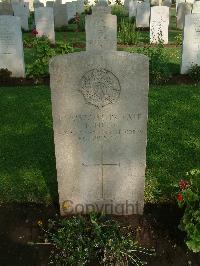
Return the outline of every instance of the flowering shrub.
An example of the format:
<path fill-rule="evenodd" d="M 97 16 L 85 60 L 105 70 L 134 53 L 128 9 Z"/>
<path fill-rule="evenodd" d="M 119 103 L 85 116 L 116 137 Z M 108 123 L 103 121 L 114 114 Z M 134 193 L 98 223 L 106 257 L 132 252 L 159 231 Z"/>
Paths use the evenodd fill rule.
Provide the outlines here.
<path fill-rule="evenodd" d="M 186 243 L 189 249 L 190 249 L 194 252 L 200 252 L 200 170 L 194 170 L 189 173 L 188 172 L 188 177 L 190 177 L 190 182 L 189 182 L 185 180 L 181 180 L 179 183 L 179 188 L 180 190 L 177 196 L 178 205 L 182 208 L 185 208 L 185 211 L 179 227 L 180 227 L 181 230 L 185 231 L 187 235 L 187 239 Z"/>

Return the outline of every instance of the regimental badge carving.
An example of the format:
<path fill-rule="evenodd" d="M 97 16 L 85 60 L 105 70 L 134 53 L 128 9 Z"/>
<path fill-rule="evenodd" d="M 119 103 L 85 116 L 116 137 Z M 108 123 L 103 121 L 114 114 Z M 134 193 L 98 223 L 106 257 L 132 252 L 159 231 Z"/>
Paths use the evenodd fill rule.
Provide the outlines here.
<path fill-rule="evenodd" d="M 120 96 L 121 89 L 119 81 L 117 77 L 111 72 L 105 69 L 95 69 L 88 71 L 90 72 L 85 73 L 81 80 L 81 86 L 80 90 L 84 97 L 86 102 L 95 106 L 99 108 L 101 108 L 109 104 L 111 104 L 115 103 L 119 100 Z"/>

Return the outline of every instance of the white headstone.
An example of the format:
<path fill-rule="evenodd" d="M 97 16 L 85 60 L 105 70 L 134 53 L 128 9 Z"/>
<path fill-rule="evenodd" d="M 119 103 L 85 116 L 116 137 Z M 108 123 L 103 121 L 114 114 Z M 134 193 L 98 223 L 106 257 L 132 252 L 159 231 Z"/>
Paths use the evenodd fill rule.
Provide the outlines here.
<path fill-rule="evenodd" d="M 163 6 L 171 7 L 172 3 L 172 0 L 164 0 L 162 3 Z"/>
<path fill-rule="evenodd" d="M 55 28 L 64 26 L 68 25 L 68 23 L 67 8 L 66 4 L 55 4 L 54 7 L 54 11 L 55 27 L 57 27 Z"/>
<path fill-rule="evenodd" d="M 198 13 L 196 14 L 199 14 L 200 12 L 200 1 L 195 1 L 197 2 L 194 2 L 192 12 L 194 14 Z"/>
<path fill-rule="evenodd" d="M 110 9 L 109 7 L 101 6 L 99 8 L 97 4 L 93 9 L 93 11 L 92 15 L 90 15 L 86 16 L 86 50 L 96 50 L 100 49 L 111 50 L 117 50 L 117 20 L 116 16 L 110 14 Z M 97 13 L 96 11 L 97 8 Z"/>
<path fill-rule="evenodd" d="M 4 2 L 0 2 L 0 15 L 13 15 L 13 11 L 12 6 L 10 3 Z"/>
<path fill-rule="evenodd" d="M 193 14 L 189 15 L 185 15 L 185 19 L 184 35 L 183 42 L 182 57 L 181 74 L 187 74 L 192 65 L 195 64 L 200 65 L 200 14 Z"/>
<path fill-rule="evenodd" d="M 167 45 L 168 41 L 168 36 L 169 18 L 169 7 L 165 6 L 154 6 L 156 7 L 151 7 L 151 11 L 150 30 L 150 42 L 153 43 L 159 43 L 160 41 Z"/>
<path fill-rule="evenodd" d="M 49 7 L 40 7 L 35 9 L 35 19 L 36 29 L 38 33 L 36 37 L 47 36 L 52 43 L 56 42 L 55 41 L 54 21 L 54 19 L 53 8 Z"/>
<path fill-rule="evenodd" d="M 77 10 L 76 9 L 76 2 L 74 1 L 72 2 L 66 2 L 67 10 L 68 20 L 70 20 L 74 18 L 75 18 Z"/>
<path fill-rule="evenodd" d="M 176 0 L 176 11 L 177 13 L 178 5 L 181 3 L 185 3 L 187 1 L 183 0 Z"/>
<path fill-rule="evenodd" d="M 136 17 L 137 1 L 137 0 L 130 0 L 129 5 L 129 18 L 134 17 Z"/>
<path fill-rule="evenodd" d="M 185 15 L 190 14 L 191 14 L 192 9 L 192 5 L 188 3 L 181 3 L 178 5 L 177 14 L 177 28 L 179 29 L 183 29 L 185 20 Z"/>
<path fill-rule="evenodd" d="M 12 7 L 14 12 L 14 16 L 19 17 L 21 22 L 21 25 L 22 29 L 27 30 L 28 32 L 29 28 L 28 21 L 29 14 L 29 10 L 24 5 L 20 4 L 12 4 Z"/>
<path fill-rule="evenodd" d="M 46 7 L 52 7 L 53 9 L 54 5 L 54 1 L 47 1 L 46 3 Z"/>
<path fill-rule="evenodd" d="M 84 1 L 82 0 L 77 0 L 76 5 L 76 12 L 80 14 L 84 12 Z"/>
<path fill-rule="evenodd" d="M 22 36 L 20 19 L 18 17 L 3 15 L 1 16 L 0 17 L 0 69 L 2 68 L 7 69 L 12 72 L 12 76 L 15 77 L 25 77 L 25 73 L 24 58 L 23 49 Z"/>
<path fill-rule="evenodd" d="M 137 4 L 136 22 L 136 27 L 140 28 L 147 27 L 147 28 L 149 27 L 150 13 L 150 4 L 147 2 L 142 2 Z"/>
<path fill-rule="evenodd" d="M 44 3 L 38 2 L 33 2 L 34 11 L 36 8 L 44 7 Z"/>
<path fill-rule="evenodd" d="M 93 211 L 122 215 L 137 213 L 142 215 L 144 202 L 144 181 L 146 161 L 147 126 L 148 98 L 148 73 L 149 65 L 147 56 L 137 54 L 107 50 L 103 49 L 70 54 L 54 58 L 50 64 L 50 75 L 55 147 L 60 206 L 61 214 L 65 215 L 75 213 L 87 213 Z"/>

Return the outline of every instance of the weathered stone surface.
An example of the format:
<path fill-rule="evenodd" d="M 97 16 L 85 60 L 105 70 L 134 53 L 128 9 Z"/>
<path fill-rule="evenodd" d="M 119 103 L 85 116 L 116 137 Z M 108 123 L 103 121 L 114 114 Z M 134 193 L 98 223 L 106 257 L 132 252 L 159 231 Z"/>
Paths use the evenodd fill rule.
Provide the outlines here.
<path fill-rule="evenodd" d="M 200 1 L 196 1 L 195 3 L 194 1 L 192 12 L 194 14 L 200 14 Z"/>
<path fill-rule="evenodd" d="M 177 28 L 179 29 L 183 29 L 185 20 L 185 15 L 190 14 L 191 14 L 192 9 L 192 5 L 188 3 L 181 3 L 178 5 L 177 16 Z"/>
<path fill-rule="evenodd" d="M 165 6 L 156 6 L 151 8 L 151 12 L 150 31 L 150 42 L 153 43 L 158 43 L 161 41 L 165 44 L 169 43 L 168 42 L 168 36 L 169 18 L 169 7 Z"/>
<path fill-rule="evenodd" d="M 2 2 L 1 4 L 0 2 L 0 15 L 13 15 L 13 11 L 12 6 L 11 4 L 6 2 Z"/>
<path fill-rule="evenodd" d="M 136 23 L 136 27 L 140 28 L 141 27 L 143 28 L 147 27 L 147 28 L 149 27 L 150 13 L 150 4 L 147 2 L 140 2 L 142 3 L 138 3 L 137 6 Z"/>
<path fill-rule="evenodd" d="M 129 18 L 134 17 L 136 17 L 137 1 L 136 0 L 131 0 L 129 3 Z"/>
<path fill-rule="evenodd" d="M 77 0 L 76 5 L 76 12 L 80 14 L 84 12 L 84 0 Z"/>
<path fill-rule="evenodd" d="M 178 5 L 181 3 L 185 3 L 187 1 L 183 0 L 176 0 L 176 11 L 177 13 Z"/>
<path fill-rule="evenodd" d="M 162 3 L 163 6 L 171 7 L 172 3 L 172 0 L 164 0 Z"/>
<path fill-rule="evenodd" d="M 29 30 L 28 19 L 29 15 L 29 11 L 28 8 L 21 4 L 12 4 L 12 7 L 14 12 L 14 16 L 19 17 L 21 22 L 21 25 L 22 29 L 29 31 L 27 30 Z"/>
<path fill-rule="evenodd" d="M 68 25 L 68 19 L 67 8 L 66 4 L 55 4 L 54 7 L 54 15 L 55 27 L 60 27 Z"/>
<path fill-rule="evenodd" d="M 46 3 L 46 7 L 52 7 L 53 8 L 54 7 L 54 3 L 56 2 L 53 1 L 47 1 Z"/>
<path fill-rule="evenodd" d="M 77 8 L 76 10 L 77 5 L 76 7 L 76 2 L 74 1 L 70 2 L 66 2 L 67 10 L 68 20 L 69 20 L 75 17 L 76 16 Z"/>
<path fill-rule="evenodd" d="M 186 74 L 190 68 L 193 64 L 196 64 L 200 65 L 200 14 L 193 14 L 189 15 L 186 15 L 185 18 L 184 37 L 183 40 L 182 61 L 181 70 L 181 74 Z"/>
<path fill-rule="evenodd" d="M 43 36 L 43 35 L 48 37 L 51 42 L 54 43 L 55 41 L 54 21 L 53 8 L 47 7 L 46 7 L 40 7 L 35 9 L 35 19 L 36 29 L 38 33 L 37 37 L 38 36 L 39 37 Z"/>
<path fill-rule="evenodd" d="M 1 16 L 0 17 L 0 68 L 6 68 L 10 71 L 12 72 L 12 76 L 15 77 L 25 77 L 24 57 L 23 50 L 22 36 L 20 19 L 18 17 L 3 15 Z"/>
<path fill-rule="evenodd" d="M 147 110 L 148 94 L 148 60 L 145 56 L 123 52 L 109 51 L 95 51 L 93 52 L 84 52 L 56 57 L 51 63 L 50 67 L 55 143 L 61 214 L 84 212 L 88 212 L 87 207 L 89 203 L 97 211 L 107 208 L 106 213 L 124 214 L 143 213 L 143 198 L 146 157 Z"/>
<path fill-rule="evenodd" d="M 101 49 L 108 50 L 115 50 L 116 52 L 117 46 L 117 17 L 113 15 L 110 14 L 110 7 L 96 5 L 93 9 L 92 14 L 93 15 L 87 15 L 86 18 L 86 50 L 97 50 Z"/>

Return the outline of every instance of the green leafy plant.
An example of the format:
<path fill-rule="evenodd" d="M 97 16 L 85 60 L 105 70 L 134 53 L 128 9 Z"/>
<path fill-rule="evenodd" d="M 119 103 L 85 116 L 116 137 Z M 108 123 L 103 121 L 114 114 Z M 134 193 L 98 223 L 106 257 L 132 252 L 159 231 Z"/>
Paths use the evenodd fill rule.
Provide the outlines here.
<path fill-rule="evenodd" d="M 191 171 L 191 172 L 187 174 L 188 179 L 190 179 L 190 182 L 189 182 L 185 180 L 181 180 L 179 184 L 180 191 L 177 196 L 177 200 L 180 207 L 185 209 L 179 228 L 184 231 L 186 232 L 187 236 L 186 245 L 187 243 L 188 248 L 192 250 L 194 252 L 200 252 L 200 170 L 195 169 Z"/>
<path fill-rule="evenodd" d="M 182 34 L 178 34 L 175 38 L 175 42 L 177 46 L 180 45 L 182 45 Z"/>
<path fill-rule="evenodd" d="M 121 4 L 114 4 L 116 5 L 112 5 L 111 9 L 112 7 L 111 12 L 112 14 L 117 16 L 117 24 L 119 28 L 121 21 L 122 20 L 126 18 L 128 19 L 128 14 L 124 8 Z"/>
<path fill-rule="evenodd" d="M 137 52 L 148 56 L 150 61 L 149 69 L 150 73 L 150 83 L 153 84 L 158 84 L 165 83 L 170 79 L 171 75 L 171 73 L 169 65 L 167 64 L 168 60 L 168 59 L 164 50 L 164 47 L 162 42 L 160 42 L 156 47 L 152 47 L 150 46 L 138 49 Z"/>
<path fill-rule="evenodd" d="M 133 44 L 137 44 L 140 36 L 139 31 L 136 31 L 136 26 L 135 22 L 133 23 L 132 23 L 128 20 L 122 19 L 118 28 L 118 42 L 122 44 L 126 44 L 130 45 Z"/>
<path fill-rule="evenodd" d="M 191 79 L 198 83 L 200 82 L 200 65 L 194 64 L 193 64 L 189 70 L 188 76 L 189 75 Z"/>
<path fill-rule="evenodd" d="M 105 216 L 96 213 L 92 213 L 88 216 L 76 216 L 66 219 L 55 221 L 50 220 L 47 231 L 45 229 L 45 237 L 53 247 L 51 261 L 55 265 L 68 265 L 72 266 L 81 265 L 87 265 L 93 262 L 98 262 L 103 265 L 144 265 L 144 264 L 141 258 L 142 255 L 153 255 L 153 250 L 149 250 L 142 248 L 140 248 L 134 239 L 133 233 L 129 228 L 120 226 L 117 222 Z"/>
<path fill-rule="evenodd" d="M 11 78 L 12 72 L 10 71 L 6 68 L 7 69 L 1 68 L 0 71 L 0 80 L 3 81 L 9 80 Z"/>
<path fill-rule="evenodd" d="M 33 42 L 33 58 L 35 59 L 32 63 L 27 66 L 26 73 L 27 77 L 36 79 L 36 84 L 38 79 L 43 78 L 49 74 L 49 60 L 53 57 L 58 54 L 65 54 L 71 52 L 73 52 L 73 48 L 67 43 L 61 41 L 57 42 L 53 47 L 47 37 L 44 36 L 39 38 L 35 38 Z"/>

